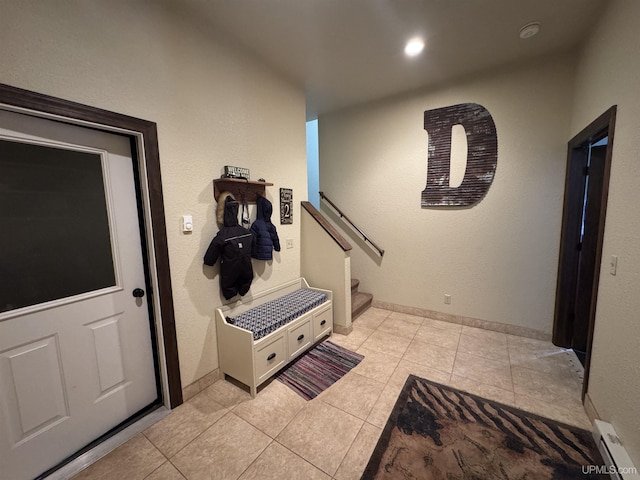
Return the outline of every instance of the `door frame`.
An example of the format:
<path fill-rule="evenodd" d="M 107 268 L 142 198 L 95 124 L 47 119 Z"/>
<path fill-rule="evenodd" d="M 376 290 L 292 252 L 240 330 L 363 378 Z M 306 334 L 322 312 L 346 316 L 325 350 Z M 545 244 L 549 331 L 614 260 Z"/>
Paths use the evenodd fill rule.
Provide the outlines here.
<path fill-rule="evenodd" d="M 130 139 L 134 167 L 134 176 L 139 192 L 139 216 L 143 246 L 143 260 L 149 275 L 148 281 L 150 310 L 153 315 L 152 337 L 159 369 L 162 403 L 171 410 L 183 402 L 179 364 L 167 241 L 156 123 L 133 117 L 3 84 L 0 84 L 0 109 L 22 113 L 64 123 L 81 126 L 125 136 Z"/>
<path fill-rule="evenodd" d="M 614 138 L 617 105 L 613 105 L 589 125 L 569 141 L 568 147 L 561 235 L 560 244 L 552 342 L 557 346 L 570 347 L 573 334 L 573 323 L 567 314 L 572 297 L 570 292 L 575 289 L 577 274 L 573 267 L 577 260 L 575 232 L 569 231 L 578 213 L 571 199 L 571 193 L 576 191 L 578 179 L 584 175 L 581 169 L 579 159 L 584 153 L 583 146 L 605 136 L 608 137 L 605 160 L 602 190 L 600 201 L 601 207 L 598 224 L 594 278 L 591 290 L 591 300 L 589 308 L 587 346 L 582 394 L 583 400 L 588 388 L 592 347 L 602 255 L 608 193 Z"/>

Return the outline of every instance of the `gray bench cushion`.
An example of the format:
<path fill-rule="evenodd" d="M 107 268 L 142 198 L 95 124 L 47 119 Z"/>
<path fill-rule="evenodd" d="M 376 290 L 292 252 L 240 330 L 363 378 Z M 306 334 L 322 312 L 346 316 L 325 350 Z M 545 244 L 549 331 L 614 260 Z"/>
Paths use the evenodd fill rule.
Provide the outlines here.
<path fill-rule="evenodd" d="M 226 317 L 228 322 L 238 327 L 252 332 L 255 341 L 265 336 L 299 317 L 305 313 L 327 301 L 327 297 L 326 293 L 308 289 L 300 289 L 293 292 L 253 308 L 235 317 Z"/>

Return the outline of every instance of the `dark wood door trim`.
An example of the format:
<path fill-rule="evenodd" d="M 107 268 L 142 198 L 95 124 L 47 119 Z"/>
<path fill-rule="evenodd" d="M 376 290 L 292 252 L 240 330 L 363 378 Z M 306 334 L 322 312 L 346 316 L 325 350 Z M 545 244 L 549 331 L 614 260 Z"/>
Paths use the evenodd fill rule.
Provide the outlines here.
<path fill-rule="evenodd" d="M 580 236 L 580 229 L 579 224 L 582 213 L 582 205 L 569 199 L 583 198 L 585 190 L 583 171 L 587 164 L 587 152 L 581 146 L 573 147 L 570 142 L 569 146 L 565 184 L 565 192 L 558 271 L 553 337 L 553 344 L 564 347 L 571 347 L 573 332 L 573 315 L 575 286 L 577 282 L 579 254 L 577 247 Z"/>
<path fill-rule="evenodd" d="M 572 323 L 566 314 L 568 292 L 574 287 L 578 272 L 573 272 L 571 266 L 576 260 L 576 231 L 572 226 L 576 216 L 575 208 L 569 200 L 579 191 L 576 180 L 576 173 L 581 167 L 584 147 L 607 136 L 608 140 L 605 159 L 602 189 L 600 193 L 600 210 L 598 222 L 596 254 L 591 299 L 589 310 L 587 348 L 585 364 L 585 372 L 583 386 L 583 398 L 587 391 L 589 375 L 598 290 L 602 252 L 613 147 L 617 106 L 614 105 L 601 115 L 593 122 L 569 141 L 565 185 L 565 191 L 559 259 L 553 334 L 553 344 L 570 348 L 572 333 Z M 584 185 L 581 192 L 584 194 Z"/>
<path fill-rule="evenodd" d="M 599 246 L 602 244 L 598 242 L 602 235 L 600 228 L 600 211 L 603 206 L 602 189 L 605 183 L 604 174 L 605 161 L 607 146 L 590 147 L 590 158 L 588 170 L 588 185 L 584 197 L 586 201 L 584 221 L 584 233 L 581 246 L 575 297 L 575 314 L 572 341 L 572 349 L 583 352 L 588 350 L 587 344 L 589 327 L 581 323 L 585 319 L 589 319 L 592 307 L 592 297 L 594 293 L 593 287 L 597 282 L 597 275 L 600 264 Z"/>
<path fill-rule="evenodd" d="M 137 176 L 140 182 L 146 182 L 149 198 L 152 232 L 144 232 L 153 237 L 154 255 L 158 286 L 157 297 L 159 301 L 163 336 L 163 346 L 169 391 L 169 405 L 174 408 L 182 403 L 182 393 L 170 273 L 159 156 L 156 123 L 137 118 L 6 85 L 0 84 L 0 104 L 12 106 L 56 116 L 55 120 L 111 132 L 118 129 L 141 134 L 143 141 L 143 152 L 138 151 L 138 135 L 116 132 L 130 137 L 134 155 L 139 157 L 143 154 L 146 173 L 138 171 Z"/>

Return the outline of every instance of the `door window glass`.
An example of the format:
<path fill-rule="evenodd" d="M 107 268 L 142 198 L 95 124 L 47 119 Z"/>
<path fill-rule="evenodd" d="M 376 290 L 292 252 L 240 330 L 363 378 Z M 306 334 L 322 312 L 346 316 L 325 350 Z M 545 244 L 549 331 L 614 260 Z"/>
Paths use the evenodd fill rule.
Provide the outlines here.
<path fill-rule="evenodd" d="M 99 154 L 0 139 L 0 313 L 116 285 L 101 158 Z"/>

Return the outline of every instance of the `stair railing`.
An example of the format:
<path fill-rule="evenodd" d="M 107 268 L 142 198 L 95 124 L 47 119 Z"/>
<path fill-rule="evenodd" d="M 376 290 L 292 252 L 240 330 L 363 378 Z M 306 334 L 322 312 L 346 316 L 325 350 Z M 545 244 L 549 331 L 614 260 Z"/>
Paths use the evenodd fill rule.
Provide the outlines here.
<path fill-rule="evenodd" d="M 332 207 L 342 220 L 350 226 L 355 232 L 361 236 L 365 243 L 369 245 L 380 257 L 383 257 L 385 251 L 382 249 L 365 234 L 358 226 L 353 223 L 349 217 L 345 215 L 339 207 L 337 207 L 322 191 L 319 192 L 320 198 L 326 202 Z"/>

